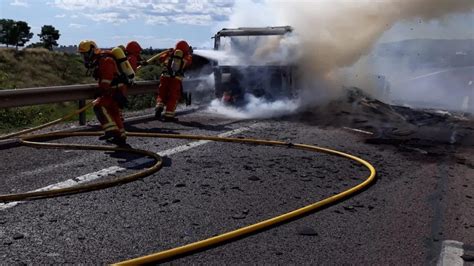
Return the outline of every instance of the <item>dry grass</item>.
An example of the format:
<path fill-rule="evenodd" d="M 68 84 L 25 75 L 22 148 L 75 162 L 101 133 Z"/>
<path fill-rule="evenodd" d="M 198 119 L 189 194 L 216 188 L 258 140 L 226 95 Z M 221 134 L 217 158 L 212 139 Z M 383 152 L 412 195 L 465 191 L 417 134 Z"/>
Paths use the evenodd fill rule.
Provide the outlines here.
<path fill-rule="evenodd" d="M 0 49 L 0 89 L 10 89 L 36 87 L 79 84 L 95 82 L 92 78 L 85 75 L 85 69 L 79 56 L 56 52 L 51 52 L 45 49 L 39 48 L 25 49 L 17 52 L 13 49 Z M 19 128 L 35 126 L 63 116 L 68 113 L 77 108 L 77 103 L 60 103 L 26 107 L 0 109 L 0 132 L 14 131 Z"/>
<path fill-rule="evenodd" d="M 45 49 L 39 48 L 34 48 L 30 49 L 25 49 L 17 52 L 13 49 L 0 49 L 0 89 L 8 89 L 34 87 L 64 85 L 87 83 L 93 82 L 92 78 L 85 76 L 85 69 L 82 64 L 81 59 L 78 55 L 67 54 L 58 52 L 51 52 Z"/>

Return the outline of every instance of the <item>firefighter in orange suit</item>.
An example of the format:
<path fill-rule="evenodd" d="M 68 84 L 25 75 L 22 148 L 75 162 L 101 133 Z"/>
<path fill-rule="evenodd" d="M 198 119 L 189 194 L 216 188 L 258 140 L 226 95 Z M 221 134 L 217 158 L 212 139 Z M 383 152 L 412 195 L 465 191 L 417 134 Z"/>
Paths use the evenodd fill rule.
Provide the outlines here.
<path fill-rule="evenodd" d="M 128 60 L 134 71 L 136 72 L 138 66 L 142 66 L 147 65 L 146 61 L 142 59 L 140 54 L 143 49 L 141 47 L 138 42 L 134 41 L 131 41 L 126 45 L 125 50 L 127 57 Z"/>
<path fill-rule="evenodd" d="M 104 135 L 98 138 L 102 140 L 119 145 L 126 145 L 126 136 L 120 110 L 126 103 L 126 87 L 125 82 L 119 72 L 117 63 L 110 51 L 101 51 L 94 41 L 86 40 L 79 43 L 78 50 L 83 58 L 85 66 L 92 75 L 98 82 L 99 89 L 98 96 L 93 103 L 93 108 L 97 118 L 101 125 L 104 131 Z"/>
<path fill-rule="evenodd" d="M 158 89 L 158 95 L 156 101 L 155 118 L 160 119 L 164 110 L 163 121 L 176 121 L 175 114 L 176 107 L 181 96 L 182 84 L 182 80 L 184 76 L 184 70 L 192 63 L 192 49 L 187 42 L 182 40 L 182 41 L 177 42 L 174 49 L 169 49 L 168 51 L 158 58 L 159 62 L 164 66 L 163 72 L 160 78 L 160 83 Z"/>
<path fill-rule="evenodd" d="M 141 51 L 143 50 L 137 41 L 131 41 L 125 46 L 121 45 L 117 46 L 124 52 L 129 63 L 134 72 L 136 73 L 139 66 L 143 66 L 148 64 L 146 61 L 141 58 Z M 133 84 L 128 84 L 128 88 L 130 89 Z M 121 120 L 124 121 L 124 117 L 121 117 Z"/>

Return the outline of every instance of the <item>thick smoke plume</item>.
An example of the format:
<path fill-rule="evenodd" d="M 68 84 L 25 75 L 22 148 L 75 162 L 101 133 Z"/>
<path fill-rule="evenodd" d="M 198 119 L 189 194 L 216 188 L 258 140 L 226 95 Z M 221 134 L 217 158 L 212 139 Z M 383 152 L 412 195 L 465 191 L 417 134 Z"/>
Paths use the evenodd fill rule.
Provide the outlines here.
<path fill-rule="evenodd" d="M 361 0 L 355 1 L 333 0 L 320 0 L 318 1 L 298 1 L 283 3 L 274 3 L 274 7 L 280 11 L 282 20 L 295 28 L 301 42 L 300 53 L 308 73 L 326 75 L 338 68 L 349 66 L 357 62 L 360 57 L 368 53 L 376 42 L 385 31 L 389 29 L 398 21 L 417 19 L 427 20 L 436 19 L 454 13 L 470 12 L 474 10 L 474 0 L 405 0 L 393 1 L 389 0 L 381 1 Z"/>
<path fill-rule="evenodd" d="M 368 61 L 363 60 L 364 56 L 370 53 L 382 35 L 399 22 L 417 22 L 422 23 L 434 20 L 441 20 L 452 14 L 467 13 L 474 12 L 474 0 L 324 0 L 302 1 L 237 1 L 234 13 L 226 27 L 232 28 L 239 27 L 255 27 L 291 25 L 295 30 L 295 35 L 290 38 L 273 40 L 254 50 L 254 55 L 279 54 L 282 64 L 293 64 L 298 66 L 298 75 L 296 79 L 300 81 L 300 89 L 304 89 L 301 102 L 306 105 L 320 104 L 342 94 L 340 88 L 344 85 L 350 86 L 355 85 L 352 79 L 356 76 L 360 79 L 371 74 L 377 74 L 377 69 Z M 370 88 L 369 82 L 359 80 L 359 85 L 363 84 Z M 351 72 L 346 71 L 348 67 L 352 67 Z M 358 62 L 357 67 L 353 66 Z M 280 51 L 289 51 L 284 53 Z"/>

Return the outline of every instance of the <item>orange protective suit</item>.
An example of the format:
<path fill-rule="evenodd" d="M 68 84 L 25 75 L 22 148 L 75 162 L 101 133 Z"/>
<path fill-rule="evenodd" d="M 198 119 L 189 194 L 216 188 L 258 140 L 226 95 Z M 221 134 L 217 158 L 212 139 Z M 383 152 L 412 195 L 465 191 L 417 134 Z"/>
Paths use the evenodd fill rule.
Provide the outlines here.
<path fill-rule="evenodd" d="M 176 45 L 174 49 L 170 49 L 157 60 L 165 67 L 160 78 L 160 83 L 158 89 L 158 95 L 156 100 L 155 117 L 160 119 L 161 114 L 165 107 L 164 120 L 167 121 L 171 121 L 175 119 L 175 112 L 179 99 L 181 98 L 182 82 L 184 75 L 185 68 L 191 64 L 192 58 L 191 50 L 186 41 L 179 41 Z"/>
<path fill-rule="evenodd" d="M 99 95 L 94 102 L 94 111 L 105 132 L 105 138 L 111 137 L 119 141 L 125 141 L 126 135 L 122 118 L 121 110 L 124 106 L 126 101 L 126 93 L 127 87 L 124 82 L 119 79 L 120 73 L 118 72 L 116 63 L 114 58 L 104 53 L 98 55 L 96 68 L 94 77 L 98 80 L 99 88 Z"/>
<path fill-rule="evenodd" d="M 128 78 L 120 73 L 117 63 L 113 54 L 109 51 L 101 51 L 95 42 L 90 40 L 85 40 L 80 42 L 78 48 L 78 52 L 82 55 L 85 66 L 92 75 L 98 82 L 98 88 L 97 98 L 93 101 L 94 111 L 104 131 L 104 135 L 99 138 L 107 140 L 117 144 L 125 144 L 126 135 L 121 117 L 121 110 L 126 104 L 126 88 L 125 83 L 128 82 Z"/>

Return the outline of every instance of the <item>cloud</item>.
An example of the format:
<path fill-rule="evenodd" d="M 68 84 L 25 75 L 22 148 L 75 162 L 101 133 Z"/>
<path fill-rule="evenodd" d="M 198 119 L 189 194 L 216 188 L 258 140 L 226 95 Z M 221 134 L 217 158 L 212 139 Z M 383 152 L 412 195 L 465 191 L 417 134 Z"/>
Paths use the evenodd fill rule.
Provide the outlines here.
<path fill-rule="evenodd" d="M 137 40 L 153 40 L 159 42 L 175 42 L 179 40 L 180 39 L 174 38 L 162 38 L 152 35 L 115 35 L 111 37 L 111 38 L 115 40 L 128 40 L 132 39 Z"/>
<path fill-rule="evenodd" d="M 82 11 L 85 16 L 91 20 L 116 24 L 122 24 L 134 19 L 144 19 L 146 24 L 157 25 L 165 25 L 171 23 L 195 25 L 210 25 L 215 22 L 226 21 L 232 13 L 232 8 L 234 4 L 234 0 L 127 0 L 97 0 L 93 1 L 73 0 L 56 0 L 50 5 L 64 10 L 73 11 Z"/>
<path fill-rule="evenodd" d="M 114 24 L 121 24 L 127 22 L 130 18 L 128 15 L 117 12 L 104 12 L 99 15 L 87 13 L 83 13 L 82 15 L 94 21 L 99 22 L 104 22 Z"/>
<path fill-rule="evenodd" d="M 146 24 L 153 25 L 166 25 L 170 22 L 168 18 L 163 16 L 144 16 L 145 22 Z"/>
<path fill-rule="evenodd" d="M 170 18 L 175 23 L 181 24 L 202 25 L 208 25 L 212 23 L 213 19 L 211 15 L 207 14 L 197 15 L 184 14 L 180 14 Z M 182 23 L 185 22 L 187 23 Z"/>
<path fill-rule="evenodd" d="M 54 16 L 56 17 L 54 18 L 64 18 L 67 16 L 64 14 L 59 14 Z"/>
<path fill-rule="evenodd" d="M 129 41 L 134 40 L 138 42 L 142 45 L 143 48 L 151 46 L 154 47 L 170 47 L 180 39 L 175 38 L 163 37 L 162 37 L 154 35 L 143 35 L 138 34 L 134 35 L 115 35 L 108 38 L 108 43 L 113 43 L 111 44 L 116 45 L 120 43 L 124 45 L 129 42 Z"/>
<path fill-rule="evenodd" d="M 71 28 L 77 28 L 77 29 L 85 27 L 86 25 L 74 23 L 70 23 L 69 26 Z"/>
<path fill-rule="evenodd" d="M 29 5 L 26 0 L 14 0 L 14 1 L 10 3 L 10 5 L 15 6 L 29 7 Z"/>

